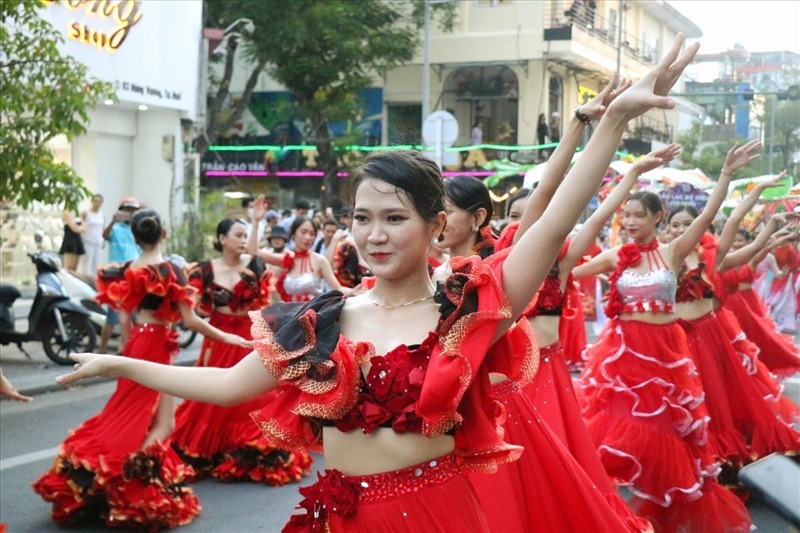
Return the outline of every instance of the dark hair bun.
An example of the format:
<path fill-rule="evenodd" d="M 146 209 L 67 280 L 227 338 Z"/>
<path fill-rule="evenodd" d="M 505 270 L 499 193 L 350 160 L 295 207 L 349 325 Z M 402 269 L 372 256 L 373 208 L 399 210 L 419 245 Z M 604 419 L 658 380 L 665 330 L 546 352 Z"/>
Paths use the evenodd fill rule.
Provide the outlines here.
<path fill-rule="evenodd" d="M 163 225 L 160 217 L 153 209 L 139 210 L 131 219 L 131 230 L 138 244 L 143 245 L 154 245 L 159 242 L 163 233 Z"/>

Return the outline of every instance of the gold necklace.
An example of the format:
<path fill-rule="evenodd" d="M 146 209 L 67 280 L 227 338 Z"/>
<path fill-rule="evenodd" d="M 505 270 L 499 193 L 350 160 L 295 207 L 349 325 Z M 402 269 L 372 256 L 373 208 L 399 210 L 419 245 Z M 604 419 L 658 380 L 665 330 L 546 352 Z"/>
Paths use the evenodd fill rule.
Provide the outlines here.
<path fill-rule="evenodd" d="M 434 298 L 434 294 L 429 295 L 420 299 L 392 306 L 385 305 L 377 302 L 370 300 L 366 300 L 373 305 L 389 310 L 412 305 Z"/>

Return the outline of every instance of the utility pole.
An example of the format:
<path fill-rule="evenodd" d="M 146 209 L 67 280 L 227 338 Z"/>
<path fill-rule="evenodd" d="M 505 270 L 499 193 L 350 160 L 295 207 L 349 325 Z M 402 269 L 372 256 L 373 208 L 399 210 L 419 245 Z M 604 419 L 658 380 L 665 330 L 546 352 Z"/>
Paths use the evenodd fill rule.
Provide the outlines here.
<path fill-rule="evenodd" d="M 430 113 L 430 48 L 429 40 L 430 26 L 430 0 L 424 0 L 424 14 L 423 59 L 422 86 L 422 97 L 421 108 L 422 108 L 421 125 Z"/>
<path fill-rule="evenodd" d="M 624 10 L 624 0 L 619 0 L 619 8 L 617 35 L 617 50 L 616 71 L 618 83 L 619 83 L 621 72 L 621 55 L 623 30 Z"/>

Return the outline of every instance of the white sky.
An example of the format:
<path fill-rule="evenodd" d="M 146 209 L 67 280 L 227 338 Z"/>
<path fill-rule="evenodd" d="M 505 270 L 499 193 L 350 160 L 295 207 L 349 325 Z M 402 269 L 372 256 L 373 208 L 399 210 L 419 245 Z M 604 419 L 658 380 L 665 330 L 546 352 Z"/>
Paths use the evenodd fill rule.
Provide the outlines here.
<path fill-rule="evenodd" d="M 667 0 L 670 4 L 696 24 L 703 31 L 700 53 L 714 53 L 733 48 L 734 43 L 739 42 L 749 51 L 774 51 L 787 50 L 800 53 L 800 2 L 796 0 Z"/>

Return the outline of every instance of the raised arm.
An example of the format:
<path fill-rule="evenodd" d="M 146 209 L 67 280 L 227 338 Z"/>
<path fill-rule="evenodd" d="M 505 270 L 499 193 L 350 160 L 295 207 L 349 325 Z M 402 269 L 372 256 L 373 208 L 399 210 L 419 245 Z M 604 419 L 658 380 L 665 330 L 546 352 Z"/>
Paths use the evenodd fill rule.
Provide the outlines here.
<path fill-rule="evenodd" d="M 519 228 L 514 237 L 514 243 L 541 217 L 559 186 L 562 182 L 577 147 L 580 142 L 586 124 L 580 120 L 574 114 L 556 148 L 548 160 L 541 180 L 531 196 L 522 215 Z M 630 80 L 625 80 L 617 87 L 617 77 L 615 73 L 606 87 L 591 100 L 579 108 L 579 112 L 589 120 L 598 120 L 602 118 L 611 102 L 631 85 Z"/>
<path fill-rule="evenodd" d="M 736 171 L 760 156 L 759 152 L 762 146 L 760 141 L 752 140 L 740 147 L 736 143 L 728 152 L 721 174 L 705 207 L 681 236 L 671 241 L 669 245 L 673 269 L 677 272 L 684 260 L 695 247 L 715 217 L 727 195 L 728 187 Z"/>
<path fill-rule="evenodd" d="M 248 241 L 247 249 L 250 255 L 259 257 L 267 263 L 276 266 L 282 266 L 283 258 L 286 252 L 280 254 L 271 252 L 265 249 L 260 249 L 259 244 L 258 229 L 261 221 L 265 215 L 267 210 L 266 201 L 264 195 L 259 195 L 253 203 L 252 228 Z"/>
<path fill-rule="evenodd" d="M 503 287 L 510 300 L 513 316 L 517 318 L 529 303 L 552 265 L 562 244 L 598 187 L 601 180 L 605 174 L 629 121 L 652 108 L 674 108 L 675 102 L 666 96 L 697 51 L 699 44 L 692 45 L 684 53 L 680 53 L 684 38 L 681 33 L 676 38 L 671 49 L 659 63 L 639 81 L 612 102 L 583 153 L 565 179 L 542 216 L 520 239 L 508 256 L 503 267 Z M 505 330 L 501 326 L 498 335 Z"/>
<path fill-rule="evenodd" d="M 603 274 L 612 270 L 616 267 L 616 256 L 620 247 L 614 247 L 599 254 L 586 263 L 572 269 L 571 273 L 574 279 L 579 279 Z"/>
<path fill-rule="evenodd" d="M 56 378 L 57 383 L 68 385 L 79 380 L 99 376 L 110 378 L 128 378 L 147 387 L 170 395 L 192 400 L 221 405 L 233 405 L 253 399 L 274 389 L 277 385 L 277 381 L 264 367 L 256 351 L 249 354 L 233 367 L 227 368 L 205 367 L 184 367 L 158 364 L 134 358 L 84 353 L 71 355 L 76 362 L 74 371 Z"/>
<path fill-rule="evenodd" d="M 730 252 L 725 255 L 720 263 L 719 270 L 723 271 L 740 266 L 753 260 L 760 252 L 766 248 L 766 253 L 778 246 L 777 241 L 783 243 L 791 237 L 791 227 L 786 226 L 779 230 L 780 227 L 787 222 L 793 216 L 788 213 L 783 213 L 772 216 L 767 224 L 758 234 L 752 242 L 735 251 Z M 788 235 L 787 239 L 783 238 Z"/>
<path fill-rule="evenodd" d="M 583 225 L 570 244 L 567 252 L 559 264 L 560 270 L 565 273 L 570 271 L 596 239 L 605 224 L 623 202 L 641 174 L 667 164 L 679 154 L 681 148 L 676 144 L 672 144 L 648 154 L 643 158 L 633 164 L 629 170 L 605 200 Z"/>
<path fill-rule="evenodd" d="M 785 169 L 782 173 L 770 180 L 758 184 L 732 211 L 717 242 L 717 252 L 716 267 L 719 268 L 728 251 L 732 245 L 740 224 L 744 217 L 755 205 L 763 191 L 771 187 L 781 186 L 780 182 L 786 174 Z"/>

